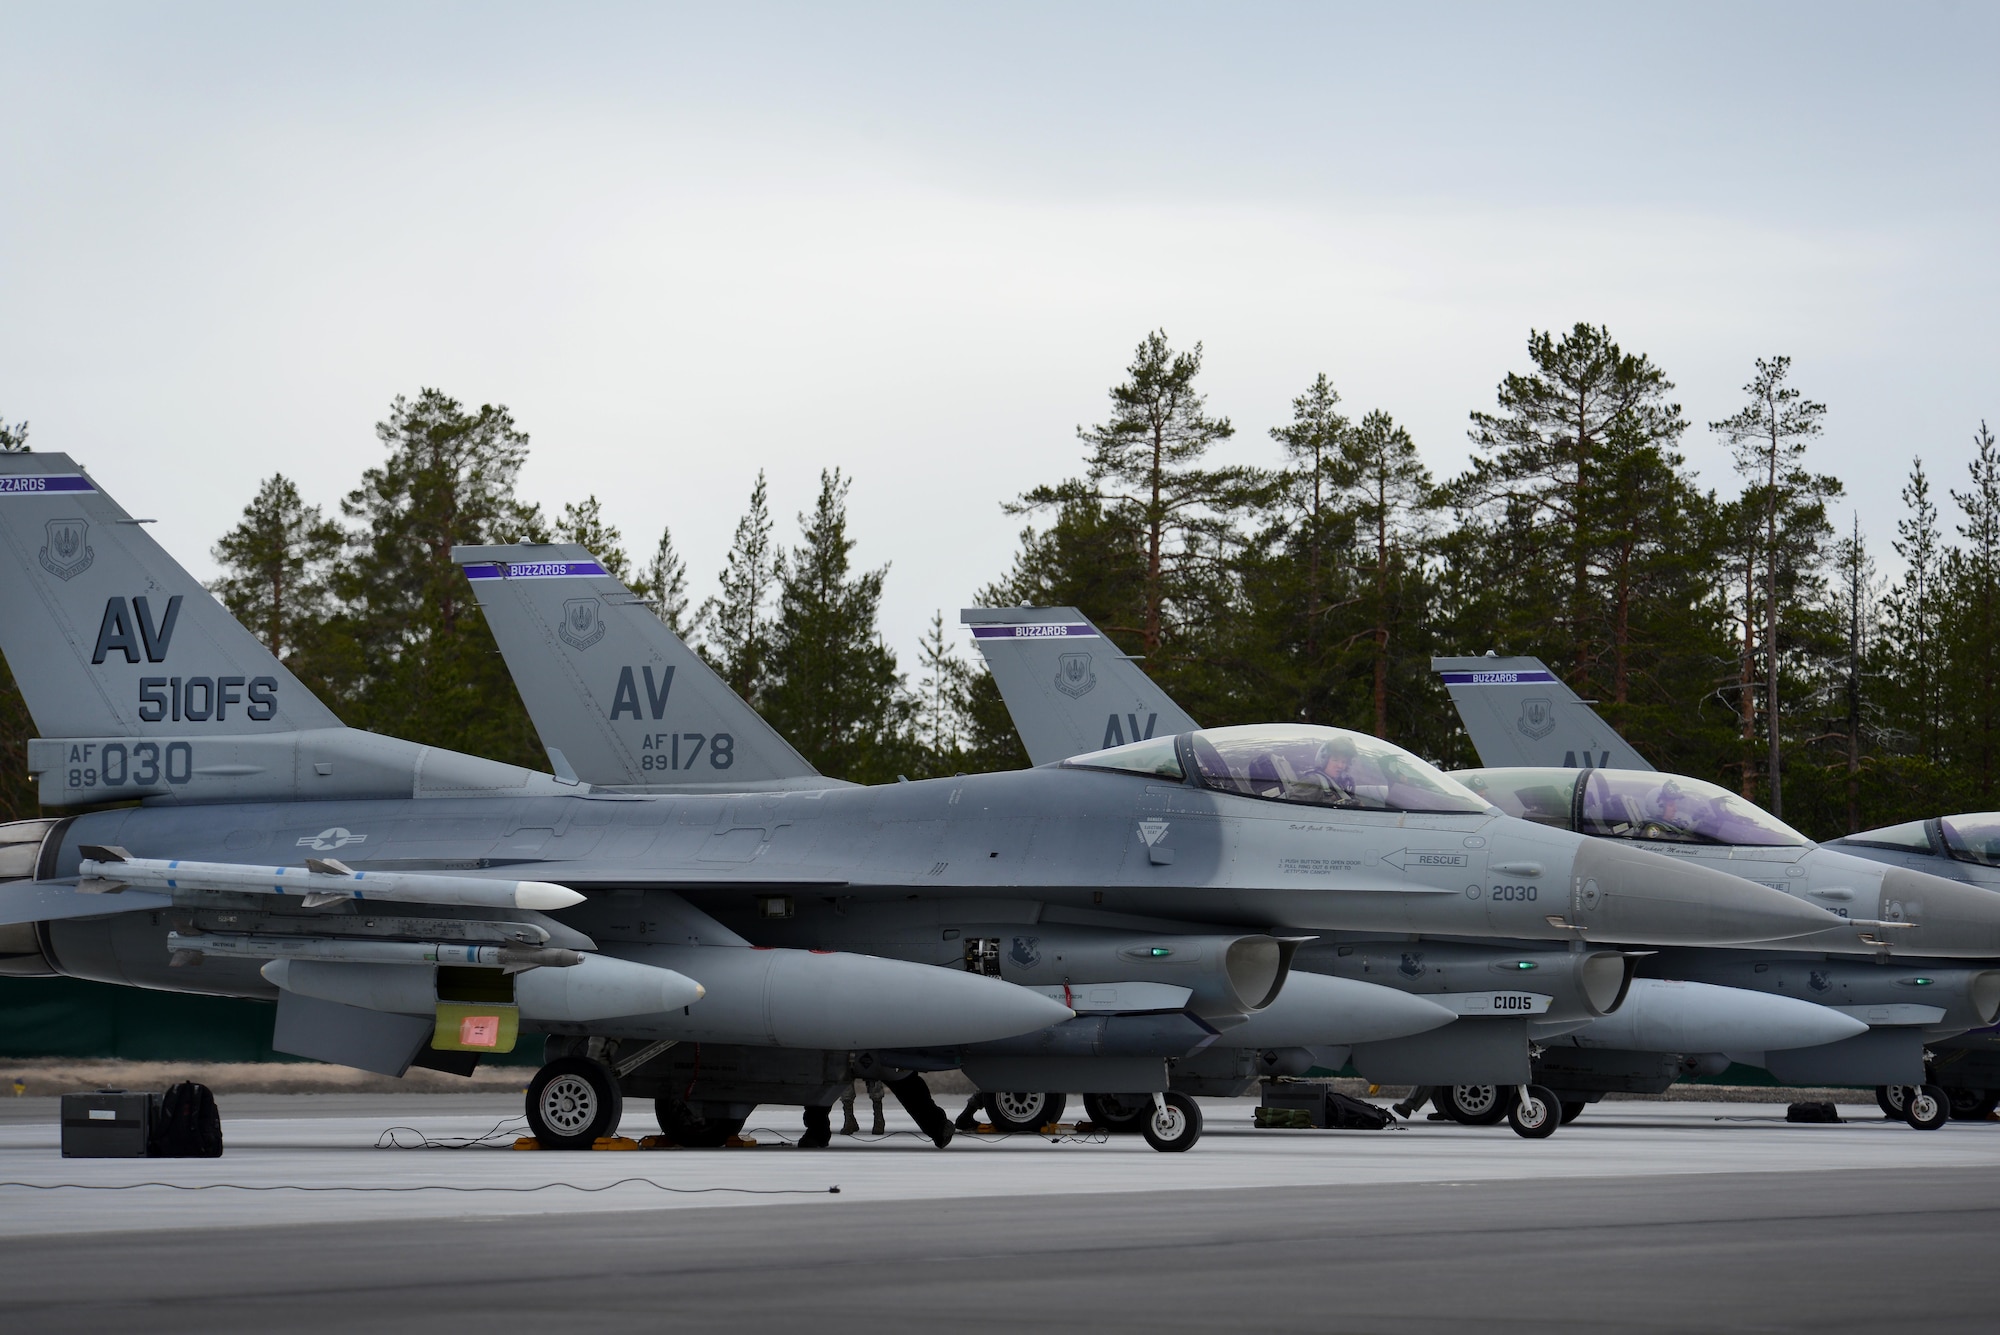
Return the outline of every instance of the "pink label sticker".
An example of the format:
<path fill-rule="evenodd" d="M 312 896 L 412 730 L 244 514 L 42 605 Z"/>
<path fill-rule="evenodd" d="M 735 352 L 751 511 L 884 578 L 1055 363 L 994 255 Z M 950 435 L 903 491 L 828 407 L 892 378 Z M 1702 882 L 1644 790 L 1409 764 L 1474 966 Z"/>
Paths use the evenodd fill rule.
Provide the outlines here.
<path fill-rule="evenodd" d="M 500 1027 L 500 1018 L 494 1015 L 466 1016 L 461 1019 L 459 1040 L 462 1045 L 470 1047 L 497 1047 Z"/>

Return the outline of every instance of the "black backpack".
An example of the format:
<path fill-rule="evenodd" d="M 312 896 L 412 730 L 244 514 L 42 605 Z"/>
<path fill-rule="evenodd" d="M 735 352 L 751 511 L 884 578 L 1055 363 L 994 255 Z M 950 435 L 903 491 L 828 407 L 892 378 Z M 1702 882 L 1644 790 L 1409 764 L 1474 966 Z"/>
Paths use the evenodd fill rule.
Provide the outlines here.
<path fill-rule="evenodd" d="M 150 1157 L 220 1157 L 224 1150 L 219 1112 L 213 1094 L 207 1086 L 191 1082 L 174 1084 L 166 1091 L 153 1122 L 148 1149 Z"/>
<path fill-rule="evenodd" d="M 1390 1113 L 1377 1105 L 1329 1089 L 1326 1093 L 1325 1125 L 1329 1128 L 1379 1130 L 1389 1125 L 1393 1119 Z"/>

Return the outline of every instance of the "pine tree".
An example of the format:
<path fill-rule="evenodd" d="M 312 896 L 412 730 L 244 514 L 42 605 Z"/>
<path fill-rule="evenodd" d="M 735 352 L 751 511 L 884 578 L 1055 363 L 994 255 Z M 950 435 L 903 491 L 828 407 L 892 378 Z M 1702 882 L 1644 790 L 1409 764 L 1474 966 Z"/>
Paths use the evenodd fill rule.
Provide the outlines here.
<path fill-rule="evenodd" d="M 779 573 L 780 613 L 769 649 L 769 682 L 762 701 L 765 717 L 822 773 L 863 782 L 894 778 L 908 721 L 894 654 L 883 644 L 876 625 L 887 567 L 852 575 L 846 512 L 847 482 L 837 469 L 823 472 L 814 511 L 799 516 L 803 543 L 785 557 Z"/>
<path fill-rule="evenodd" d="M 1283 449 L 1287 464 L 1277 476 L 1275 494 L 1293 528 L 1292 542 L 1303 559 L 1303 670 L 1309 681 L 1299 713 L 1306 722 L 1318 722 L 1325 688 L 1323 654 L 1327 614 L 1338 602 L 1330 596 L 1335 555 L 1352 533 L 1352 517 L 1341 512 L 1341 496 L 1355 483 L 1355 473 L 1344 449 L 1352 424 L 1338 410 L 1340 395 L 1323 372 L 1304 393 L 1293 400 L 1293 421 L 1268 433 Z"/>
<path fill-rule="evenodd" d="M 515 497 L 515 482 L 530 443 L 504 406 L 486 405 L 472 412 L 437 389 L 426 388 L 413 400 L 399 396 L 376 432 L 388 455 L 343 502 L 343 512 L 355 525 L 346 557 L 336 569 L 332 585 L 343 607 L 330 629 L 340 646 L 329 654 L 329 674 L 338 677 L 347 721 L 373 730 L 520 764 L 540 764 L 542 751 L 466 581 L 450 557 L 452 546 L 546 539 L 538 510 Z"/>
<path fill-rule="evenodd" d="M 694 636 L 696 627 L 689 614 L 686 565 L 675 548 L 669 529 L 663 526 L 658 544 L 642 575 L 643 595 L 651 608 L 676 636 L 687 642 Z"/>
<path fill-rule="evenodd" d="M 754 707 L 760 704 L 767 668 L 771 631 L 769 604 L 783 564 L 783 552 L 772 543 L 766 477 L 760 469 L 751 494 L 748 510 L 737 526 L 720 582 L 720 593 L 704 602 L 698 620 L 705 632 L 703 651 L 735 692 Z"/>
<path fill-rule="evenodd" d="M 276 473 L 262 483 L 237 526 L 219 540 L 212 553 L 225 572 L 212 588 L 236 618 L 253 631 L 280 660 L 292 658 L 325 622 L 330 611 L 329 577 L 344 540 L 343 532 L 315 506 L 305 505 L 293 481 Z"/>
<path fill-rule="evenodd" d="M 1604 327 L 1579 323 L 1559 339 L 1547 332 L 1531 331 L 1528 343 L 1532 372 L 1507 374 L 1498 388 L 1498 413 L 1473 412 L 1470 438 L 1483 453 L 1451 488 L 1472 544 L 1459 543 L 1462 557 L 1481 549 L 1498 588 L 1507 592 L 1495 630 L 1523 642 L 1545 646 L 1579 695 L 1596 695 L 1602 658 L 1616 656 L 1618 564 L 1630 527 L 1622 500 L 1636 470 L 1677 475 L 1680 460 L 1671 450 L 1687 426 L 1678 405 L 1667 400 L 1674 384 L 1645 355 L 1625 353 Z"/>
<path fill-rule="evenodd" d="M 560 540 L 581 545 L 591 552 L 606 571 L 630 588 L 634 584 L 620 529 L 603 519 L 600 503 L 593 493 L 581 502 L 565 504 L 555 525 Z"/>
<path fill-rule="evenodd" d="M 1932 763 L 1940 756 L 1938 665 L 1939 582 L 1944 556 L 1938 509 L 1932 498 L 1928 479 L 1920 457 L 1913 460 L 1910 476 L 1901 493 L 1908 514 L 1898 521 L 1893 549 L 1904 564 L 1904 575 L 1886 599 L 1886 630 L 1901 688 L 1894 697 L 1901 702 L 1901 714 L 1908 719 L 1917 756 Z"/>
<path fill-rule="evenodd" d="M 1957 759 L 1973 776 L 1977 801 L 1986 805 L 1996 798 L 1996 760 L 2000 760 L 2000 648 L 2000 448 L 1984 420 L 1974 438 L 1974 458 L 1968 465 L 1968 489 L 1950 491 L 1964 518 L 1956 527 L 1967 546 L 1952 552 L 1947 562 L 1950 658 L 1956 731 L 1962 738 Z"/>
<path fill-rule="evenodd" d="M 30 452 L 27 442 L 29 433 L 29 422 L 24 420 L 10 426 L 4 419 L 0 417 L 0 453 L 23 453 Z"/>
<path fill-rule="evenodd" d="M 1734 452 L 1737 470 L 1744 479 L 1762 519 L 1763 645 L 1766 673 L 1766 717 L 1770 806 L 1773 813 L 1782 817 L 1781 655 L 1779 597 L 1780 568 L 1784 561 L 1781 533 L 1788 512 L 1803 501 L 1809 505 L 1814 491 L 1837 496 L 1840 485 L 1834 481 L 1830 490 L 1812 486 L 1832 479 L 1814 478 L 1801 467 L 1808 441 L 1822 434 L 1825 405 L 1804 399 L 1800 391 L 1788 384 L 1790 357 L 1758 358 L 1754 378 L 1743 388 L 1750 401 L 1733 416 L 1710 424 L 1710 430 L 1726 437 Z"/>
<path fill-rule="evenodd" d="M 1202 366 L 1203 346 L 1176 354 L 1162 329 L 1142 339 L 1127 370 L 1128 379 L 1110 390 L 1112 413 L 1107 423 L 1076 430 L 1090 450 L 1083 487 L 1035 488 L 1012 507 L 1018 512 L 1072 504 L 1086 497 L 1097 501 L 1102 519 L 1130 531 L 1132 544 L 1143 553 L 1138 625 L 1118 627 L 1136 632 L 1144 654 L 1153 655 L 1171 633 L 1175 599 L 1217 570 L 1230 529 L 1224 514 L 1257 481 L 1250 470 L 1239 468 L 1205 469 L 1200 462 L 1213 445 L 1234 435 L 1229 419 L 1210 417 L 1195 382 Z"/>
<path fill-rule="evenodd" d="M 1364 634 L 1371 646 L 1374 731 L 1380 738 L 1389 736 L 1389 689 L 1392 634 L 1407 612 L 1398 598 L 1417 543 L 1422 540 L 1437 502 L 1436 488 L 1407 431 L 1380 410 L 1369 412 L 1358 427 L 1342 436 L 1339 447 L 1364 567 L 1366 620 Z"/>
<path fill-rule="evenodd" d="M 919 646 L 919 662 L 922 672 L 915 700 L 914 739 L 922 757 L 924 774 L 933 777 L 962 771 L 964 743 L 968 732 L 969 692 L 974 675 L 946 636 L 941 608 L 935 614 Z"/>
<path fill-rule="evenodd" d="M 1844 707 L 1846 831 L 1854 834 L 1862 829 L 1860 780 L 1864 703 L 1863 668 L 1872 647 L 1876 616 L 1875 569 L 1862 537 L 1857 514 L 1852 517 L 1850 535 L 1835 545 L 1834 562 L 1840 614 L 1845 625 L 1844 661 L 1840 684 Z"/>

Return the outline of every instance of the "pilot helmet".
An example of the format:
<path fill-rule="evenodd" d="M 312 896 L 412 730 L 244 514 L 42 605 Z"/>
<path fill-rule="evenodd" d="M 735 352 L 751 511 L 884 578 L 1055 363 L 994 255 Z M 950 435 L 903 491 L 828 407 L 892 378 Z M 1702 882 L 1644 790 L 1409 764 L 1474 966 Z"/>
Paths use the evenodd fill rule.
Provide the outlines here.
<path fill-rule="evenodd" d="M 1336 735 L 1321 743 L 1316 752 L 1316 761 L 1322 768 L 1336 758 L 1351 763 L 1357 755 L 1357 749 L 1352 738 L 1345 735 Z"/>

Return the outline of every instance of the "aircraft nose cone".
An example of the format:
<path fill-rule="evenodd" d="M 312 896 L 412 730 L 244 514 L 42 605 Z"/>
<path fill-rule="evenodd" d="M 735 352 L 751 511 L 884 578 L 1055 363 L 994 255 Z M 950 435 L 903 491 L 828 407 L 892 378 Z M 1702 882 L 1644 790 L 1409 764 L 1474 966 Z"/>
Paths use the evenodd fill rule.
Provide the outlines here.
<path fill-rule="evenodd" d="M 2000 956 L 2000 892 L 1900 867 L 1892 867 L 1883 875 L 1879 915 L 1886 923 L 1907 922 L 1915 926 L 1883 929 L 1879 934 L 1896 954 L 1984 958 Z"/>
<path fill-rule="evenodd" d="M 1734 945 L 1783 940 L 1846 926 L 1838 916 L 1784 893 L 1742 878 L 1612 840 L 1584 838 L 1574 857 L 1569 911 L 1562 916 L 1592 940 L 1655 945 Z"/>

